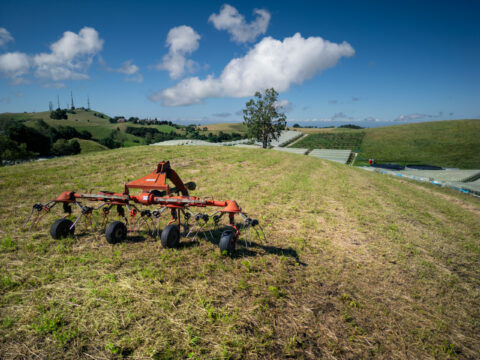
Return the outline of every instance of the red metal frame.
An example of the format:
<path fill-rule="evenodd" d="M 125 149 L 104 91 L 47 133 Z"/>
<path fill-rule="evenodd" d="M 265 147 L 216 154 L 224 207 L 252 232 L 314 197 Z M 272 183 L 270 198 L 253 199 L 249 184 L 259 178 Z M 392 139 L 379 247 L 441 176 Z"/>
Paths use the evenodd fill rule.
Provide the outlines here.
<path fill-rule="evenodd" d="M 169 224 L 177 222 L 180 226 L 180 215 L 191 207 L 205 208 L 212 206 L 221 208 L 215 213 L 228 214 L 229 225 L 235 230 L 235 243 L 238 239 L 239 231 L 235 223 L 235 215 L 240 214 L 244 220 L 250 220 L 234 200 L 217 201 L 212 198 L 202 198 L 189 195 L 187 187 L 170 165 L 170 161 L 161 161 L 153 172 L 136 180 L 125 183 L 123 193 L 117 193 L 105 191 L 94 193 L 79 193 L 72 191 L 65 191 L 56 198 L 45 205 L 37 204 L 33 206 L 40 213 L 40 205 L 45 213 L 58 203 L 63 203 L 65 211 L 71 212 L 70 204 L 77 204 L 84 211 L 85 207 L 81 205 L 80 201 L 85 200 L 104 203 L 96 209 L 107 206 L 104 210 L 104 218 L 108 216 L 109 210 L 113 205 L 124 206 L 129 210 L 130 220 L 125 219 L 132 231 L 135 227 L 135 218 L 138 212 L 134 204 L 141 204 L 147 206 L 155 206 L 170 209 L 171 217 Z M 142 193 L 134 195 L 129 192 L 134 189 L 139 189 Z M 174 187 L 168 185 L 167 180 L 171 181 Z M 85 214 L 91 214 L 92 207 L 88 210 Z M 33 225 L 39 222 L 38 216 Z"/>

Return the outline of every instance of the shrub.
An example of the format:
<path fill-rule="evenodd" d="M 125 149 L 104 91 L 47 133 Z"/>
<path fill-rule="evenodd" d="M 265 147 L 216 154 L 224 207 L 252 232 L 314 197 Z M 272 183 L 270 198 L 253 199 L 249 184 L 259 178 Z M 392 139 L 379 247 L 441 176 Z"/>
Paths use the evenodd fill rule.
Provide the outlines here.
<path fill-rule="evenodd" d="M 26 143 L 26 151 L 37 153 L 41 156 L 46 156 L 50 155 L 51 139 L 47 136 L 41 133 L 35 129 L 31 128 L 19 123 L 15 123 L 8 128 L 7 133 L 8 137 L 12 140 L 19 144 Z"/>
<path fill-rule="evenodd" d="M 64 119 L 68 119 L 67 111 L 63 109 L 58 108 L 50 113 L 50 118 L 53 119 L 59 120 Z"/>
<path fill-rule="evenodd" d="M 65 155 L 74 155 L 80 153 L 81 149 L 80 145 L 77 140 L 70 141 L 70 142 L 64 139 L 60 139 L 56 141 L 52 147 L 52 152 L 53 154 L 58 156 Z"/>

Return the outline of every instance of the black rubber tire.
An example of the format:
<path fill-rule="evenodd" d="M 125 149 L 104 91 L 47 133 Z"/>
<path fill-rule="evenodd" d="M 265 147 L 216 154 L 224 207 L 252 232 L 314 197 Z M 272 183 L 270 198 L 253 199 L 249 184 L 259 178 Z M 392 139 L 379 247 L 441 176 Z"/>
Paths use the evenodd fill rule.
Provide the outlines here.
<path fill-rule="evenodd" d="M 161 243 L 164 248 L 177 248 L 179 244 L 180 240 L 180 231 L 178 226 L 174 224 L 171 224 L 166 226 L 163 230 L 161 234 Z"/>
<path fill-rule="evenodd" d="M 107 228 L 105 233 L 106 239 L 109 244 L 115 244 L 124 240 L 125 240 L 127 233 L 127 229 L 124 223 L 120 221 L 115 221 L 111 223 L 110 223 Z"/>
<path fill-rule="evenodd" d="M 70 227 L 74 224 L 70 220 L 62 218 L 55 221 L 51 226 L 50 231 L 50 235 L 51 235 L 53 239 L 60 239 L 68 237 L 69 235 L 73 236 L 75 230 L 74 226 L 71 230 Z"/>
<path fill-rule="evenodd" d="M 226 230 L 222 233 L 219 244 L 221 254 L 226 254 L 224 253 L 231 255 L 235 250 L 235 245 L 236 245 L 234 240 L 235 236 L 235 231 L 233 230 Z"/>

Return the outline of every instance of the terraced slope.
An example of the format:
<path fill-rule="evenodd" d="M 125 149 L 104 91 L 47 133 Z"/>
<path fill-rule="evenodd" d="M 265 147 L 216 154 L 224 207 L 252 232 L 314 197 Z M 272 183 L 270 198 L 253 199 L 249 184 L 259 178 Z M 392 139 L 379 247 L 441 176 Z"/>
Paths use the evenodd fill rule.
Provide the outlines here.
<path fill-rule="evenodd" d="M 325 149 L 333 149 L 352 150 L 354 151 L 359 149 L 366 132 L 359 130 L 351 130 L 337 129 L 340 131 L 334 131 L 313 133 L 290 146 L 293 148 Z"/>
<path fill-rule="evenodd" d="M 140 358 L 169 359 L 184 358 L 277 359 L 290 358 L 448 358 L 471 359 L 480 357 L 480 220 L 480 207 L 477 199 L 446 190 L 381 175 L 310 157 L 270 150 L 200 147 L 156 147 L 150 146 L 107 151 L 0 168 L 0 353 L 3 358 Z M 138 178 L 154 168 L 158 160 L 169 160 L 183 179 L 197 181 L 195 194 L 223 199 L 236 199 L 244 209 L 260 220 L 268 237 L 267 242 L 254 239 L 250 247 L 244 248 L 242 237 L 235 257 L 220 256 L 216 243 L 199 238 L 192 242 L 183 241 L 180 249 L 163 249 L 158 241 L 136 237 L 115 246 L 108 245 L 100 232 L 94 235 L 83 233 L 80 224 L 76 238 L 57 241 L 48 237 L 48 229 L 55 216 L 51 214 L 33 234 L 19 229 L 34 202 L 55 197 L 64 189 L 122 191 L 124 182 Z"/>

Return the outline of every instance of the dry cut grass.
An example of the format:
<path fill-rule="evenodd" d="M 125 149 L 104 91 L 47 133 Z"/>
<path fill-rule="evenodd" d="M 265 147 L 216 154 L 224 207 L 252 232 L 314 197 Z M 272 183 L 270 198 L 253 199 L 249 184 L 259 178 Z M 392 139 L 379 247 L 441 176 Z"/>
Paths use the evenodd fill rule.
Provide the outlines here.
<path fill-rule="evenodd" d="M 211 133 L 217 134 L 221 131 L 224 133 L 229 133 L 236 132 L 241 134 L 245 134 L 247 132 L 247 128 L 246 127 L 243 123 L 239 122 L 240 123 L 219 123 L 203 125 L 199 127 L 200 129 L 207 128 L 209 132 L 213 132 Z"/>
<path fill-rule="evenodd" d="M 136 147 L 0 168 L 0 352 L 2 358 L 165 359 L 267 359 L 440 358 L 474 359 L 480 357 L 480 231 L 478 200 L 463 195 L 312 158 L 265 150 L 176 147 Z M 32 233 L 20 230 L 33 202 L 54 198 L 63 190 L 121 190 L 123 182 L 135 179 L 152 170 L 158 160 L 169 160 L 183 179 L 197 181 L 196 194 L 223 199 L 236 199 L 244 209 L 259 219 L 268 236 L 267 242 L 256 240 L 247 248 L 241 245 L 234 257 L 221 256 L 215 243 L 201 238 L 176 249 L 163 249 L 157 240 L 137 238 L 113 246 L 108 245 L 100 232 L 91 234 L 79 232 L 74 238 L 56 241 L 49 237 L 48 229 L 54 213 Z"/>

